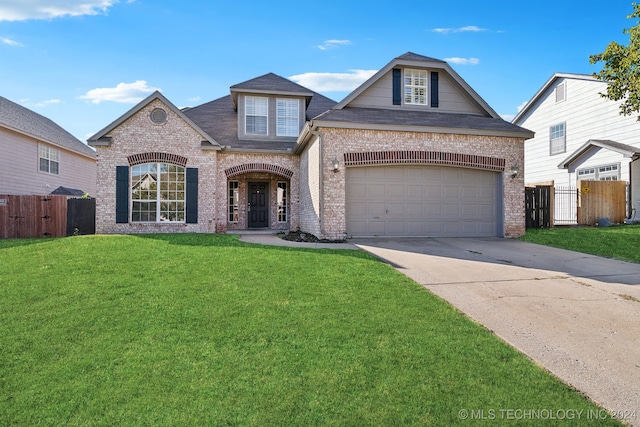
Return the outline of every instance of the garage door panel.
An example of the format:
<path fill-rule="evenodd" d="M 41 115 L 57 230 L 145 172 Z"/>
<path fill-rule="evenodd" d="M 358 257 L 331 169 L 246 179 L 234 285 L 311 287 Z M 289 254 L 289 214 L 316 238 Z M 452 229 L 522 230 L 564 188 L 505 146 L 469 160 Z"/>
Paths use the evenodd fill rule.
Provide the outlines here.
<path fill-rule="evenodd" d="M 486 171 L 440 166 L 371 166 L 355 168 L 347 168 L 346 194 L 347 198 L 347 234 L 354 236 L 494 236 L 498 234 L 499 215 L 498 200 L 498 173 Z"/>

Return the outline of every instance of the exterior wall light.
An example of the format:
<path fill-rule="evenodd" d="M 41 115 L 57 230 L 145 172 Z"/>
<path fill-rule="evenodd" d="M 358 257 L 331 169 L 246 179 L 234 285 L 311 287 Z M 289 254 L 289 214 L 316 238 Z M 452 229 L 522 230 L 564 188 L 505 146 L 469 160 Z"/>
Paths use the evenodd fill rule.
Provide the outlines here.
<path fill-rule="evenodd" d="M 338 172 L 339 164 L 339 162 L 336 157 L 332 161 L 333 172 L 335 173 Z"/>
<path fill-rule="evenodd" d="M 517 176 L 519 172 L 519 168 L 517 164 L 515 165 L 513 165 L 511 169 L 511 177 L 512 179 L 516 177 Z"/>

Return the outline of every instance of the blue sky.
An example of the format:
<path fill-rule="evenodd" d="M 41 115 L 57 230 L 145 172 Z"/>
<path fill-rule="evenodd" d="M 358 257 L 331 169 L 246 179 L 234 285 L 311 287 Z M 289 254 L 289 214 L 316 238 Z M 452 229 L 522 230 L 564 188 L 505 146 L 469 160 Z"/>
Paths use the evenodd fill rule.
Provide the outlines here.
<path fill-rule="evenodd" d="M 231 85 L 271 72 L 286 77 L 338 101 L 392 59 L 408 51 L 446 60 L 500 114 L 509 120 L 529 100 L 554 72 L 591 73 L 599 69 L 589 64 L 588 55 L 602 52 L 610 41 L 628 42 L 621 30 L 636 24 L 625 17 L 632 12 L 631 1 L 492 1 L 355 1 L 347 0 L 316 2 L 271 1 L 81 0 L 0 0 L 0 95 L 50 118 L 84 142 L 157 88 L 178 107 L 193 106 L 227 95 Z"/>

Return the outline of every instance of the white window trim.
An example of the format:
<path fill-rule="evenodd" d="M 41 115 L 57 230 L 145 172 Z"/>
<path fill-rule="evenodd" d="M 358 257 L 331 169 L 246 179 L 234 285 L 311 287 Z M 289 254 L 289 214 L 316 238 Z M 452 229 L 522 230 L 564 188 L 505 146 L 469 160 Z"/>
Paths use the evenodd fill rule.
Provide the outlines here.
<path fill-rule="evenodd" d="M 554 155 L 564 153 L 566 152 L 566 122 L 562 122 L 549 127 L 549 151 L 550 155 Z M 553 138 L 553 129 L 560 126 L 562 126 L 563 133 L 562 137 Z M 557 140 L 562 140 L 562 149 L 558 149 L 554 150 L 554 142 L 559 141 Z"/>
<path fill-rule="evenodd" d="M 429 81 L 430 75 L 428 71 L 419 69 L 405 68 L 403 71 L 403 103 L 409 105 L 414 105 L 429 106 Z M 414 102 L 414 98 L 416 97 L 415 92 L 418 89 L 424 89 L 424 102 Z M 418 75 L 420 79 L 422 74 L 424 74 L 424 85 L 414 84 L 414 75 Z M 412 75 L 409 85 L 407 82 L 408 74 Z"/>
<path fill-rule="evenodd" d="M 612 180 L 620 180 L 621 178 L 621 163 L 616 163 L 614 164 L 604 164 L 595 166 L 587 167 L 576 170 L 576 180 L 611 180 L 606 178 L 616 178 Z M 610 168 L 611 170 L 602 171 L 606 168 Z M 588 174 L 585 172 L 590 172 Z M 581 173 L 583 174 L 581 177 Z"/>
<path fill-rule="evenodd" d="M 284 203 L 280 207 L 280 200 L 276 192 L 277 213 L 277 222 L 286 223 L 289 219 L 289 199 L 288 201 L 289 196 L 288 191 L 289 193 L 288 183 L 285 181 L 278 181 L 276 187 L 277 192 L 282 188 L 283 190 L 283 195 Z M 280 219 L 282 214 L 284 217 L 284 219 Z M 282 213 L 281 215 L 280 209 L 282 206 Z M 282 184 L 284 187 L 281 187 Z"/>
<path fill-rule="evenodd" d="M 229 180 L 228 183 L 228 213 L 227 218 L 230 223 L 239 223 L 239 181 L 235 180 Z"/>
<path fill-rule="evenodd" d="M 130 201 L 129 206 L 129 219 L 131 223 L 142 224 L 166 224 L 168 223 L 177 224 L 186 222 L 186 167 L 168 163 L 157 162 L 152 162 L 134 166 L 130 168 L 129 187 L 129 197 Z M 149 165 L 147 164 L 155 164 L 157 169 L 158 176 L 157 180 L 156 199 L 133 199 L 133 169 L 137 166 Z M 162 181 L 161 176 L 161 165 L 173 166 L 182 168 L 183 172 L 183 188 L 182 192 L 184 197 L 183 199 L 169 199 L 163 200 L 160 196 L 161 191 L 160 186 Z M 155 216 L 155 221 L 133 221 L 134 209 L 134 202 L 145 202 L 156 203 Z M 162 208 L 161 206 L 163 202 L 170 203 L 182 203 L 182 220 L 175 221 L 165 220 L 161 220 Z"/>
<path fill-rule="evenodd" d="M 38 143 L 38 169 L 40 172 L 58 175 L 60 174 L 60 150 L 43 143 Z M 47 166 L 46 170 L 43 170 L 41 160 L 47 160 Z M 51 172 L 51 164 L 54 163 L 58 166 L 57 167 L 55 172 Z"/>
<path fill-rule="evenodd" d="M 276 136 L 284 136 L 297 137 L 299 134 L 300 103 L 298 99 L 284 98 L 276 98 Z M 295 102 L 295 116 L 286 115 L 288 108 L 287 104 Z M 279 105 L 282 101 L 285 105 L 284 107 L 285 115 L 280 115 L 280 109 Z M 290 120 L 296 123 L 292 127 L 288 126 L 288 121 Z M 281 132 L 280 119 L 284 119 L 284 125 Z"/>
<path fill-rule="evenodd" d="M 267 136 L 269 133 L 269 97 L 251 96 L 245 96 L 245 134 L 250 135 L 254 135 Z M 252 117 L 265 117 L 265 132 L 263 133 L 249 132 L 248 127 L 248 123 L 247 118 L 251 116 Z M 266 102 L 266 107 L 263 114 L 258 114 L 258 112 L 253 114 L 249 114 L 248 103 L 249 100 L 260 100 Z"/>

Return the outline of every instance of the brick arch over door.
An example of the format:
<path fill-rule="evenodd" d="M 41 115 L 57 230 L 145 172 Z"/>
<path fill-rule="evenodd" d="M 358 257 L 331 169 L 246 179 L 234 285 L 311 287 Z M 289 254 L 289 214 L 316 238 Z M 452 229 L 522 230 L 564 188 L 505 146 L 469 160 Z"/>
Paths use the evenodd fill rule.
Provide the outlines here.
<path fill-rule="evenodd" d="M 463 167 L 489 170 L 499 172 L 505 171 L 505 159 L 485 156 L 447 152 L 431 151 L 377 151 L 379 152 L 344 153 L 345 166 L 382 165 L 398 165 L 405 164 L 428 165 L 437 165 Z"/>
<path fill-rule="evenodd" d="M 283 167 L 275 165 L 264 163 L 247 163 L 231 167 L 225 170 L 226 177 L 230 178 L 238 175 L 255 172 L 263 172 L 270 173 L 289 179 L 293 176 L 293 171 Z"/>
<path fill-rule="evenodd" d="M 130 166 L 148 163 L 166 163 L 186 167 L 188 159 L 185 157 L 179 155 L 161 152 L 146 152 L 132 155 L 127 157 Z"/>

